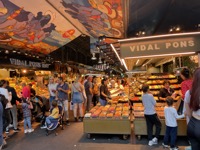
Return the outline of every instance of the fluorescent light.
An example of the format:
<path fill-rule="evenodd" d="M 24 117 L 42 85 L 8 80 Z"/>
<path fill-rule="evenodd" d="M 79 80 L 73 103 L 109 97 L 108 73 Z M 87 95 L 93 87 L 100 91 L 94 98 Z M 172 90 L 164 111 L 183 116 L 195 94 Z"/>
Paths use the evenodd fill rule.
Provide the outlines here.
<path fill-rule="evenodd" d="M 150 58 L 147 62 L 142 65 L 142 66 L 146 66 L 148 64 L 153 60 L 151 59 Z"/>
<path fill-rule="evenodd" d="M 141 56 L 129 57 L 125 57 L 125 59 L 139 58 L 146 58 L 153 57 L 166 56 L 180 55 L 185 55 L 194 54 L 197 52 L 187 52 L 183 53 L 179 53 L 167 54 L 154 55 L 151 55 L 147 56 L 149 55 L 145 56 Z"/>
<path fill-rule="evenodd" d="M 188 33 L 184 33 L 170 34 L 163 35 L 151 36 L 145 37 L 135 38 L 131 38 L 118 40 L 118 42 L 132 41 L 144 39 L 149 39 L 163 37 L 179 36 L 182 35 L 193 35 L 200 34 L 200 32 L 190 32 Z"/>
<path fill-rule="evenodd" d="M 126 70 L 128 70 L 126 63 L 124 59 L 122 59 L 122 62 Z"/>
<path fill-rule="evenodd" d="M 139 62 L 139 59 L 137 59 L 136 64 L 136 66 Z"/>
<path fill-rule="evenodd" d="M 122 61 L 121 58 L 120 58 L 118 53 L 117 52 L 115 48 L 112 44 L 110 44 L 117 57 L 121 63 L 122 65 Z"/>

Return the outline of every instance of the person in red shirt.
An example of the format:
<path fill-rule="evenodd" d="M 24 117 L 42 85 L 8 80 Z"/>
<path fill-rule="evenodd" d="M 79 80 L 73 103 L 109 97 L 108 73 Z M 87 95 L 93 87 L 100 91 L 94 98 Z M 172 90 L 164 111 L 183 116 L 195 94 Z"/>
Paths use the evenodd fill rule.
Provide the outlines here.
<path fill-rule="evenodd" d="M 183 68 L 183 70 L 181 72 L 180 76 L 182 79 L 183 80 L 181 84 L 181 89 L 182 99 L 184 99 L 186 91 L 191 89 L 192 83 L 192 79 L 191 78 L 189 69 L 185 68 Z"/>
<path fill-rule="evenodd" d="M 26 85 L 27 84 L 23 82 L 22 85 L 22 97 L 26 99 L 26 98 L 30 98 L 31 93 L 30 92 L 30 88 Z"/>

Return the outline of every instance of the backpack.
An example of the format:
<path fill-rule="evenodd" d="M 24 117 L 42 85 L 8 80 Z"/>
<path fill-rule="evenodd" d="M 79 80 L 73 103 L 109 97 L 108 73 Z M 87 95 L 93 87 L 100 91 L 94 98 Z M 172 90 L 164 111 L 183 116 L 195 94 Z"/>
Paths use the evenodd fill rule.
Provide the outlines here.
<path fill-rule="evenodd" d="M 4 109 L 5 109 L 8 102 L 8 101 L 5 97 L 4 95 L 0 94 L 0 101 L 2 104 Z"/>

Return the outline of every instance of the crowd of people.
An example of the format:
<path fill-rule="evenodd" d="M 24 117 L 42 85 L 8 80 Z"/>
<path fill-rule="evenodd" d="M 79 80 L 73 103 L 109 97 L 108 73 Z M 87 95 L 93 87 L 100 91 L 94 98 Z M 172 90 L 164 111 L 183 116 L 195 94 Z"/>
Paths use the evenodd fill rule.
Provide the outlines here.
<path fill-rule="evenodd" d="M 110 89 L 115 88 L 123 89 L 126 84 L 122 79 L 110 79 L 105 77 L 101 79 L 95 76 L 85 76 L 77 75 L 76 79 L 70 84 L 61 77 L 50 77 L 47 87 L 49 92 L 49 107 L 50 115 L 45 117 L 46 118 L 42 128 L 53 126 L 52 121 L 58 118 L 60 114 L 58 106 L 62 107 L 64 115 L 64 122 L 68 127 L 70 124 L 69 109 L 72 105 L 74 121 L 79 122 L 83 121 L 84 114 L 88 112 L 94 106 L 98 103 L 103 106 L 105 106 L 110 98 Z M 166 131 L 162 146 L 167 148 L 169 143 L 171 150 L 177 150 L 178 148 L 175 143 L 176 141 L 178 127 L 176 119 L 186 117 L 187 119 L 188 127 L 187 131 L 188 135 L 188 139 L 191 144 L 192 150 L 197 150 L 200 145 L 200 133 L 198 129 L 200 122 L 200 92 L 199 94 L 200 86 L 200 68 L 196 69 L 193 78 L 190 75 L 189 69 L 185 68 L 182 71 L 180 76 L 183 80 L 181 84 L 181 92 L 177 93 L 170 86 L 170 82 L 166 80 L 163 82 L 163 86 L 158 95 L 159 100 L 165 101 L 167 105 L 164 110 L 166 127 Z M 21 97 L 18 97 L 14 88 L 9 86 L 9 82 L 5 80 L 1 80 L 0 83 L 0 150 L 6 143 L 4 133 L 9 133 L 9 131 L 12 127 L 14 132 L 19 132 L 18 123 L 18 119 L 17 102 L 20 102 L 23 114 L 24 126 L 24 133 L 30 133 L 34 131 L 31 125 L 32 112 L 33 106 L 31 99 L 31 97 L 35 97 L 36 93 L 35 90 L 25 83 L 21 83 L 22 88 Z M 142 89 L 143 93 L 142 98 L 142 102 L 144 106 L 144 111 L 147 127 L 148 145 L 152 146 L 158 143 L 159 136 L 162 128 L 161 123 L 156 113 L 155 109 L 156 101 L 151 93 L 147 84 L 143 84 Z M 178 93 L 181 97 L 183 105 L 182 113 L 178 114 L 176 109 L 173 107 L 173 103 L 176 98 Z M 153 136 L 153 126 L 156 126 L 155 136 Z"/>

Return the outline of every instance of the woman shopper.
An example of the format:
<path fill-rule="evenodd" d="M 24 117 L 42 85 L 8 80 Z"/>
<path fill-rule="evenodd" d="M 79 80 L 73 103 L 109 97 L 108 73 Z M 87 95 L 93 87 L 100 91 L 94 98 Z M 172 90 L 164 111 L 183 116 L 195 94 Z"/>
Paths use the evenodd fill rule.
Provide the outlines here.
<path fill-rule="evenodd" d="M 191 143 L 192 150 L 199 150 L 200 146 L 200 129 L 199 131 L 200 123 L 200 68 L 198 68 L 194 73 L 192 85 L 190 94 L 191 94 L 190 102 L 189 103 L 189 107 L 186 107 L 186 113 L 184 114 L 188 115 L 186 114 L 190 112 L 192 113 L 192 117 L 190 119 L 189 123 L 187 127 L 187 133 L 189 140 Z M 188 110 L 189 109 L 191 110 Z"/>
<path fill-rule="evenodd" d="M 83 101 L 84 103 L 83 94 L 84 88 L 82 84 L 81 83 L 82 77 L 78 76 L 77 75 L 76 81 L 75 79 L 74 84 L 73 82 L 71 87 L 72 97 L 72 102 L 74 106 L 73 109 L 74 117 L 76 122 L 78 121 L 82 121 L 83 119 Z M 77 111 L 79 110 L 79 120 L 77 116 Z"/>

